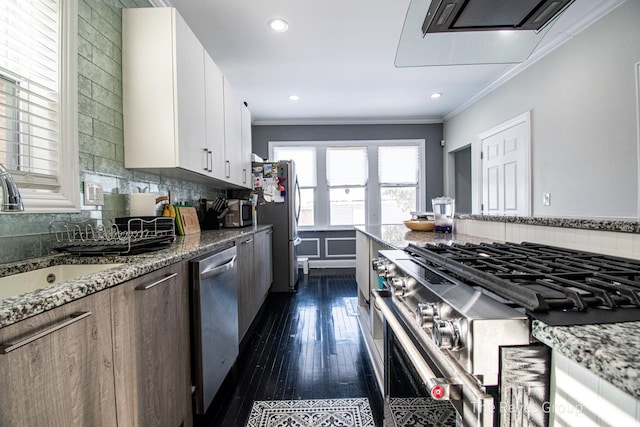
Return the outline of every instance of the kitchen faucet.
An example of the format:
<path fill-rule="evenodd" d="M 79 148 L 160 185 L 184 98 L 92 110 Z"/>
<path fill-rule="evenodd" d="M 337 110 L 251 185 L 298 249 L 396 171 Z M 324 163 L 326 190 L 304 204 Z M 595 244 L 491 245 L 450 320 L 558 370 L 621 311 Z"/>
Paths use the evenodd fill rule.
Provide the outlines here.
<path fill-rule="evenodd" d="M 24 211 L 23 201 L 17 186 L 13 178 L 7 169 L 0 162 L 0 181 L 3 191 L 3 198 L 1 211 L 6 212 L 15 212 Z"/>

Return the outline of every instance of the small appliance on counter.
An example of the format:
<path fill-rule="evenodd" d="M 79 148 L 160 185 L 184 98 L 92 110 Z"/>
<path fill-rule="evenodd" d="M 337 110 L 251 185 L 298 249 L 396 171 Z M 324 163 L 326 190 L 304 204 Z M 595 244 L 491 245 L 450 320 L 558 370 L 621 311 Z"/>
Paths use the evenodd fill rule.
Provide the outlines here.
<path fill-rule="evenodd" d="M 453 233 L 453 227 L 455 208 L 455 199 L 448 197 L 437 197 L 432 199 L 432 204 L 435 223 L 435 232 Z"/>
<path fill-rule="evenodd" d="M 224 228 L 236 228 L 249 226 L 253 224 L 253 206 L 250 201 L 241 199 L 229 199 L 227 202 L 227 207 L 228 211 L 224 218 Z"/>

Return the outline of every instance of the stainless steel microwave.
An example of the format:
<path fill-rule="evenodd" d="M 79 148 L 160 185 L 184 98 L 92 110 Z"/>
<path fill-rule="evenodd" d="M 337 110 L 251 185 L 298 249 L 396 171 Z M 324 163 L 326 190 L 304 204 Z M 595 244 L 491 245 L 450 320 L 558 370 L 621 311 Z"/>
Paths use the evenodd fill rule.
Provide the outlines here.
<path fill-rule="evenodd" d="M 229 199 L 227 202 L 227 206 L 229 210 L 225 217 L 224 226 L 228 228 L 243 227 L 253 225 L 252 203 L 247 200 L 237 199 Z"/>

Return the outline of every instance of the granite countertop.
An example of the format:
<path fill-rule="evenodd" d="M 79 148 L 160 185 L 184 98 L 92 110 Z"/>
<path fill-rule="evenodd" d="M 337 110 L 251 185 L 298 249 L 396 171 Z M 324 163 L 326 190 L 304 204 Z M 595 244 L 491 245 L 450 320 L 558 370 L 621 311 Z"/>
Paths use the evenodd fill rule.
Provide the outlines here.
<path fill-rule="evenodd" d="M 532 335 L 538 340 L 599 376 L 637 399 L 640 399 L 640 322 L 631 322 L 595 325 L 565 326 L 550 326 L 535 319 L 532 323 Z M 377 241 L 393 248 L 402 249 L 410 243 L 421 244 L 481 243 L 491 241 L 490 239 L 455 233 L 451 234 L 411 231 L 402 225 L 383 225 L 381 226 L 359 226 L 355 228 Z"/>
<path fill-rule="evenodd" d="M 532 217 L 512 216 L 490 215 L 462 214 L 457 214 L 456 219 L 508 223 L 530 225 L 556 227 L 604 231 L 635 233 L 640 233 L 640 222 L 631 220 L 601 219 L 577 218 L 541 217 Z"/>
<path fill-rule="evenodd" d="M 211 230 L 185 236 L 177 236 L 175 241 L 164 249 L 139 255 L 123 256 L 80 257 L 62 254 L 19 262 L 0 265 L 0 277 L 62 264 L 102 264 L 121 263 L 122 265 L 64 282 L 39 290 L 0 300 L 0 328 L 10 325 L 19 321 L 99 291 L 122 283 L 166 266 L 204 254 L 221 245 L 232 242 L 238 238 L 271 228 L 271 225 L 236 229 Z"/>
<path fill-rule="evenodd" d="M 640 399 L 640 322 L 631 322 L 595 325 L 565 326 L 551 327 L 540 321 L 534 320 L 532 326 L 532 334 L 538 340 L 594 373 L 637 399 Z"/>
<path fill-rule="evenodd" d="M 396 249 L 402 249 L 411 244 L 423 245 L 426 244 L 432 244 L 473 243 L 487 242 L 487 239 L 469 235 L 457 233 L 444 233 L 429 231 L 430 232 L 420 231 L 413 231 L 401 224 L 399 225 L 358 226 L 354 228 L 379 242 Z"/>

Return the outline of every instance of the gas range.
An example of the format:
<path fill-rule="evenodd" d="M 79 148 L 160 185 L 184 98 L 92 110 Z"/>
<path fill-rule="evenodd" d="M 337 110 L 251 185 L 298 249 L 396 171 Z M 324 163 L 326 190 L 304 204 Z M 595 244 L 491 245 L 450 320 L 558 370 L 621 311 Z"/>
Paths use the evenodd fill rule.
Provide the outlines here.
<path fill-rule="evenodd" d="M 405 251 L 417 265 L 443 271 L 500 302 L 524 312 L 531 318 L 538 319 L 552 326 L 609 323 L 640 320 L 640 261 L 582 251 L 524 242 L 518 243 L 454 244 L 427 245 L 423 247 L 409 245 Z"/>
<path fill-rule="evenodd" d="M 422 396 L 437 401 L 448 400 L 457 411 L 457 424 L 473 426 L 510 425 L 510 420 L 521 416 L 525 412 L 534 425 L 548 425 L 548 415 L 541 409 L 549 394 L 550 350 L 530 336 L 531 321 L 536 318 L 551 326 L 619 322 L 640 320 L 640 261 L 532 243 L 503 243 L 410 245 L 404 250 L 379 251 L 379 258 L 373 261 L 373 268 L 384 281 L 384 289 L 374 291 L 375 303 L 386 323 L 385 397 L 391 404 L 405 393 L 392 386 L 399 366 L 410 366 L 417 379 L 404 379 L 403 383 L 421 383 L 427 386 L 423 393 L 413 393 L 412 397 Z M 517 411 L 503 411 L 505 403 Z"/>

